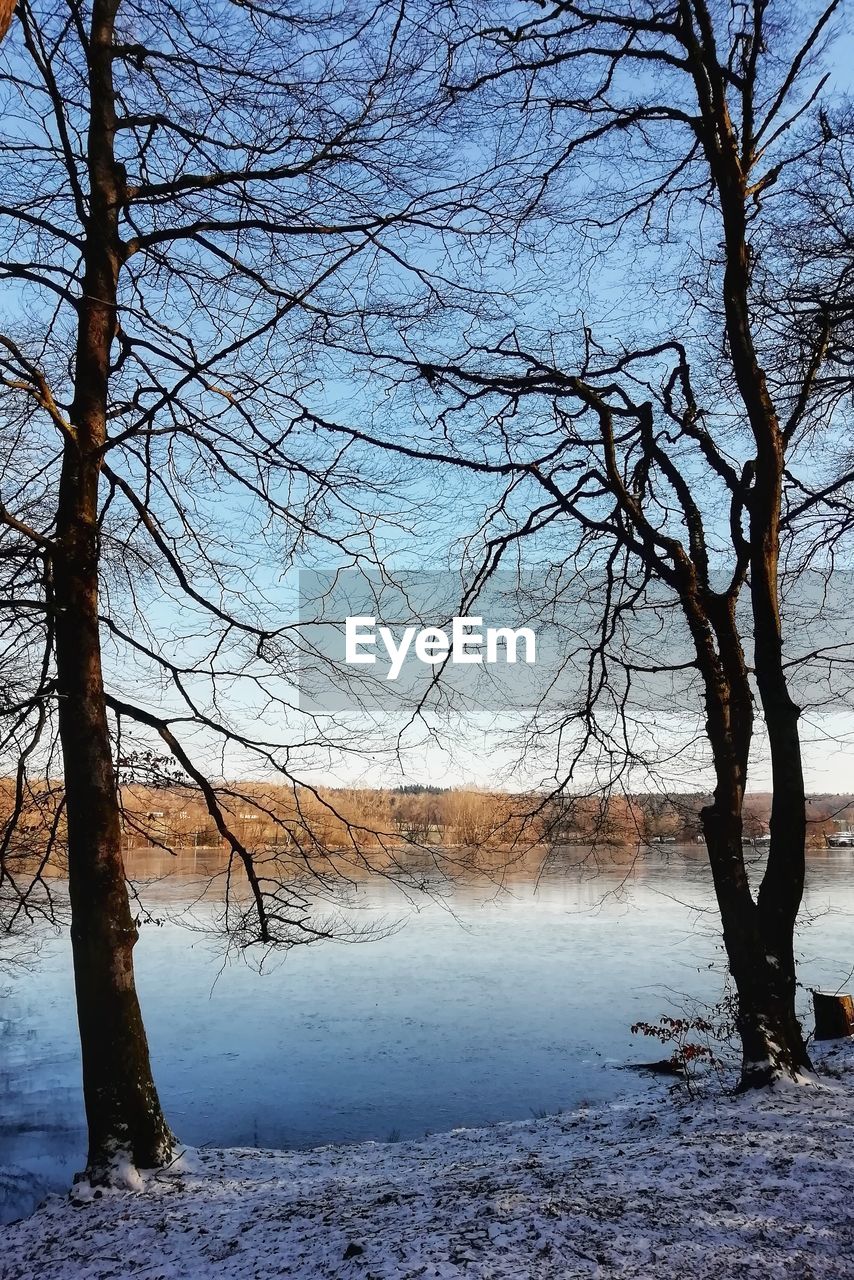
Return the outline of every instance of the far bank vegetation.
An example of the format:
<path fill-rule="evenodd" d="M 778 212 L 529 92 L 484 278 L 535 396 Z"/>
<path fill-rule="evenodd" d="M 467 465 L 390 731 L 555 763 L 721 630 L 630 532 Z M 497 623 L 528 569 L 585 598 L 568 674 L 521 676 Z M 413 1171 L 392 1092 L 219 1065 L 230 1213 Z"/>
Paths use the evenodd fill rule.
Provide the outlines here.
<path fill-rule="evenodd" d="M 639 846 L 702 843 L 700 811 L 709 798 L 705 793 L 578 795 L 548 796 L 456 787 L 425 787 L 415 784 L 392 789 L 300 787 L 244 782 L 220 783 L 216 798 L 229 827 L 245 846 L 284 855 L 320 857 L 356 847 L 376 852 L 440 848 L 484 853 L 536 847 L 587 846 L 635 851 Z M 130 781 L 121 788 L 123 841 L 127 852 L 150 848 L 177 854 L 189 850 L 225 850 L 227 846 L 198 788 L 169 778 L 156 786 Z M 12 779 L 0 779 L 0 822 L 6 823 L 17 804 L 24 808 L 18 827 L 22 856 L 47 858 L 56 870 L 62 870 L 64 835 L 61 789 L 46 785 L 20 796 Z M 809 799 L 808 845 L 816 851 L 827 847 L 829 838 L 854 824 L 854 795 L 825 794 Z M 749 795 L 745 804 L 744 840 L 760 844 L 767 837 L 771 802 L 770 793 Z"/>

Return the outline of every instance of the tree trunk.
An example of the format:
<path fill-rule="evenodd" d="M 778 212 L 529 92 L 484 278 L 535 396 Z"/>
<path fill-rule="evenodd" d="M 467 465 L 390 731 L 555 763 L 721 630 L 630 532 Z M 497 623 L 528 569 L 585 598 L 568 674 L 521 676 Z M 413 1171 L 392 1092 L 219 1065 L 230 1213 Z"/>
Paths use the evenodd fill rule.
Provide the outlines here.
<path fill-rule="evenodd" d="M 121 850 L 120 816 L 104 700 L 98 621 L 97 498 L 98 460 L 67 446 L 63 465 L 57 554 L 54 571 L 57 614 L 56 648 L 68 832 L 68 863 L 72 919 L 71 932 L 89 1145 L 87 1171 L 92 1181 L 113 1180 L 118 1165 L 127 1161 L 142 1168 L 162 1165 L 172 1158 L 173 1140 L 162 1114 L 151 1072 L 147 1043 L 134 983 L 133 949 L 138 934 L 130 909 Z"/>
<path fill-rule="evenodd" d="M 743 978 L 739 990 L 744 1046 L 743 1085 L 763 1084 L 780 1075 L 795 1076 L 810 1065 L 795 1011 L 794 927 L 803 892 L 805 863 L 805 799 L 796 709 L 790 697 L 783 665 L 778 590 L 779 534 L 786 442 L 755 343 L 751 310 L 751 250 L 748 233 L 751 169 L 758 157 L 749 127 L 738 134 L 727 105 L 729 87 L 715 49 L 712 21 L 704 8 L 695 32 L 693 17 L 688 23 L 688 54 L 702 119 L 701 140 L 719 198 L 725 253 L 722 297 L 733 376 L 757 446 L 750 487 L 744 499 L 749 525 L 750 586 L 754 628 L 754 667 L 771 748 L 773 777 L 771 844 L 767 866 L 749 930 L 735 929 L 731 940 Z M 737 520 L 740 540 L 742 511 Z"/>
<path fill-rule="evenodd" d="M 783 1077 L 794 1078 L 811 1067 L 794 1009 L 794 960 L 790 969 L 776 962 L 779 955 L 769 950 L 760 909 L 751 894 L 743 858 L 741 805 L 724 813 L 717 792 L 714 804 L 703 810 L 702 818 L 723 928 L 723 937 L 738 999 L 738 1028 L 742 1044 L 741 1089 L 765 1086 Z"/>
<path fill-rule="evenodd" d="M 778 851 L 779 878 L 765 876 L 756 902 L 751 892 L 743 851 L 743 806 L 753 728 L 752 696 L 735 617 L 735 600 L 709 596 L 704 603 L 717 643 L 717 653 L 712 657 L 707 632 L 694 628 L 706 689 L 707 731 L 717 776 L 713 802 L 701 814 L 722 924 L 724 942 L 738 998 L 738 1027 L 742 1044 L 741 1088 L 761 1087 L 783 1077 L 795 1078 L 810 1065 L 795 1012 L 794 926 L 803 888 L 803 827 L 797 821 L 805 822 L 802 775 L 799 794 L 796 775 L 801 773 L 795 716 L 795 747 L 789 741 L 781 744 L 781 753 L 790 776 L 791 794 L 781 798 L 778 776 L 775 772 L 774 805 L 792 805 L 790 854 L 800 838 L 801 878 Z M 778 810 L 776 829 L 781 829 Z"/>
<path fill-rule="evenodd" d="M 771 753 L 773 794 L 770 824 L 771 841 L 767 865 L 758 896 L 759 923 L 766 962 L 772 968 L 782 1043 L 788 1046 L 793 1072 L 812 1069 L 795 1008 L 797 982 L 794 952 L 794 931 L 805 884 L 806 801 L 799 733 L 799 710 L 789 694 L 783 663 L 775 572 L 768 584 L 757 583 L 754 572 L 755 668 Z"/>
<path fill-rule="evenodd" d="M 99 572 L 98 498 L 101 449 L 105 440 L 110 353 L 115 331 L 120 248 L 117 227 L 118 197 L 113 150 L 112 32 L 117 0 L 94 0 L 90 53 L 91 118 L 88 145 L 90 196 L 84 288 L 80 303 L 70 432 L 65 441 L 59 491 L 53 582 L 57 609 L 56 640 L 60 735 L 65 775 L 72 947 L 82 1056 L 84 1094 L 89 1132 L 88 1174 L 94 1182 L 114 1181 L 128 1163 L 140 1167 L 161 1166 L 172 1158 L 174 1140 L 164 1120 L 151 1073 L 147 1043 L 135 988 L 132 952 L 138 935 L 130 909 L 121 850 L 120 815 L 105 703 L 98 614 Z"/>
<path fill-rule="evenodd" d="M 757 446 L 754 487 L 748 504 L 750 532 L 750 593 L 754 634 L 754 669 L 769 742 L 772 770 L 771 840 L 767 864 L 758 895 L 759 925 L 765 960 L 771 972 L 777 1023 L 774 1035 L 787 1054 L 786 1065 L 792 1075 L 811 1067 L 795 1009 L 796 979 L 794 932 L 805 884 L 806 800 L 799 731 L 800 710 L 791 697 L 784 660 L 778 584 L 779 536 L 785 444 L 765 380 L 751 345 L 744 341 L 744 362 L 751 366 L 756 405 L 750 406 Z"/>

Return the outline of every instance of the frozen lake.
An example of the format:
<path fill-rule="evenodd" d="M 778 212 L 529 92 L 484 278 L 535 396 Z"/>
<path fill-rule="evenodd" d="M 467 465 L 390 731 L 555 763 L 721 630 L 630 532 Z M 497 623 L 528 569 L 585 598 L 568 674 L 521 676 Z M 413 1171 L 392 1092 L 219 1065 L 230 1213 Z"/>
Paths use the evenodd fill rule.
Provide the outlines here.
<path fill-rule="evenodd" d="M 143 890 L 146 903 L 163 923 L 144 926 L 136 953 L 138 983 L 157 1082 L 168 1118 L 181 1139 L 192 1145 L 297 1147 L 370 1139 L 385 1141 L 574 1107 L 648 1087 L 645 1077 L 619 1069 L 627 1062 L 662 1056 L 657 1044 L 630 1036 L 631 1023 L 683 1007 L 686 999 L 718 999 L 723 967 L 703 849 L 673 847 L 644 855 L 633 865 L 618 861 L 596 874 L 562 867 L 538 880 L 518 878 L 506 890 L 454 887 L 446 907 L 428 900 L 416 913 L 391 888 L 372 885 L 356 897 L 360 910 L 406 921 L 400 930 L 373 943 L 300 947 L 262 975 L 238 958 L 224 963 L 222 944 L 180 923 L 195 894 L 192 856 L 181 859 L 174 873 Z M 68 939 L 50 935 L 32 970 L 0 977 L 0 1214 L 7 1219 L 31 1208 L 47 1187 L 62 1188 L 84 1161 L 85 1144 Z M 847 988 L 854 957 L 854 851 L 834 849 L 812 857 L 799 948 L 807 1008 L 807 987 Z M 146 876 L 177 865 L 159 856 L 145 859 Z M 196 922 L 204 923 L 208 906 L 194 908 Z"/>

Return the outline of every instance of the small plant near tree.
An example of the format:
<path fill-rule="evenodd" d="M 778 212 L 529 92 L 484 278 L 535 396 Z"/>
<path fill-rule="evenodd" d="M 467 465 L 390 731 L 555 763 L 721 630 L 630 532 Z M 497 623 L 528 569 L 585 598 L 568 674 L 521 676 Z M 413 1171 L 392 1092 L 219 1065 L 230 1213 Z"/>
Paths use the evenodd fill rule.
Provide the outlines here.
<path fill-rule="evenodd" d="M 704 1011 L 692 1011 L 681 1016 L 661 1015 L 657 1022 L 638 1021 L 630 1027 L 631 1033 L 654 1039 L 671 1050 L 670 1056 L 655 1065 L 664 1074 L 671 1074 L 679 1078 L 693 1097 L 700 1078 L 706 1078 L 712 1073 L 722 1088 L 730 1083 L 730 1072 L 735 1060 L 735 1046 L 737 1041 L 736 1000 L 734 993 L 728 989 L 718 1003 Z"/>

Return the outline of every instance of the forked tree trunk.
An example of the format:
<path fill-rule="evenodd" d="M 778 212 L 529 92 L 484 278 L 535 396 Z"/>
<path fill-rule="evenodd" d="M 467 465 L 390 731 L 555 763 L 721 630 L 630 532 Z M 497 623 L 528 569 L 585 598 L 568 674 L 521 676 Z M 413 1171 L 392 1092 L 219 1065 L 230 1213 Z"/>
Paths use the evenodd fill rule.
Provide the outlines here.
<path fill-rule="evenodd" d="M 715 49 L 714 24 L 707 9 L 685 6 L 688 57 L 702 119 L 700 137 L 719 199 L 724 245 L 723 304 L 732 374 L 755 441 L 756 457 L 742 481 L 751 480 L 742 508 L 735 508 L 736 547 L 743 540 L 742 516 L 748 517 L 747 549 L 754 635 L 754 667 L 771 748 L 773 783 L 770 853 L 756 904 L 739 901 L 737 910 L 730 910 L 727 891 L 720 897 L 726 944 L 738 990 L 744 1054 L 743 1085 L 761 1085 L 781 1075 L 795 1076 L 810 1064 L 795 1011 L 794 927 L 803 892 L 805 861 L 805 801 L 796 708 L 789 695 L 782 655 L 778 581 L 780 515 L 786 444 L 754 338 L 751 298 L 752 253 L 748 233 L 748 208 L 752 204 L 751 171 L 762 152 L 752 131 L 752 111 L 737 131 L 727 103 L 730 86 Z M 708 832 L 710 858 L 719 862 L 715 882 L 739 879 L 744 870 L 741 848 L 741 807 L 738 803 L 738 833 L 733 827 L 724 839 L 711 827 Z M 736 673 L 740 698 L 745 691 L 741 673 Z M 723 745 L 709 734 L 714 753 Z"/>
<path fill-rule="evenodd" d="M 742 1046 L 741 1089 L 761 1087 L 783 1078 L 796 1079 L 811 1068 L 802 1032 L 795 1010 L 795 973 L 791 932 L 787 944 L 779 936 L 772 941 L 765 928 L 765 916 L 750 894 L 742 852 L 741 817 L 722 824 L 713 804 L 702 814 L 723 928 L 723 936 L 738 1001 L 738 1028 Z"/>
<path fill-rule="evenodd" d="M 777 878 L 772 867 L 773 847 L 756 902 L 751 892 L 743 851 L 743 798 L 749 737 L 740 749 L 733 750 L 733 732 L 725 735 L 710 716 L 709 731 L 718 780 L 713 803 L 702 811 L 702 819 L 722 925 L 724 942 L 738 1000 L 738 1028 L 742 1045 L 741 1088 L 761 1087 L 783 1078 L 796 1079 L 811 1067 L 795 1008 L 796 983 L 793 940 L 795 921 L 802 894 L 803 873 L 799 882 L 784 872 Z M 794 839 L 798 839 L 797 822 L 793 825 Z M 799 850 L 803 859 L 803 833 Z"/>
<path fill-rule="evenodd" d="M 756 901 L 752 895 L 743 850 L 743 806 L 753 729 L 752 695 L 736 622 L 734 600 L 710 599 L 709 628 L 693 627 L 706 691 L 707 731 L 717 778 L 713 801 L 701 814 L 721 919 L 725 948 L 738 999 L 738 1026 L 742 1047 L 741 1088 L 761 1087 L 781 1078 L 795 1079 L 811 1067 L 795 1010 L 794 928 L 804 884 L 805 809 L 796 710 L 787 695 L 780 646 L 777 653 L 779 678 L 788 708 L 787 735 L 771 747 L 775 762 L 771 852 Z M 768 721 L 768 678 L 763 676 L 763 705 Z M 718 642 L 716 655 L 709 645 L 712 629 Z M 777 740 L 779 724 L 768 732 Z"/>
<path fill-rule="evenodd" d="M 115 332 L 120 250 L 117 227 L 118 196 L 112 147 L 114 126 L 111 49 L 116 0 L 94 0 L 90 53 L 91 122 L 88 143 L 90 207 L 85 249 L 86 267 L 79 317 L 70 436 L 65 441 L 57 511 L 56 550 L 53 565 L 60 734 L 65 776 L 72 945 L 89 1141 L 88 1175 L 95 1182 L 114 1181 L 126 1163 L 141 1167 L 161 1166 L 172 1158 L 174 1140 L 164 1120 L 151 1073 L 147 1042 L 134 983 L 133 948 L 138 935 L 130 909 L 121 850 L 120 814 L 105 704 L 98 617 L 99 569 L 98 494 L 101 449 L 105 441 L 110 352 Z"/>

